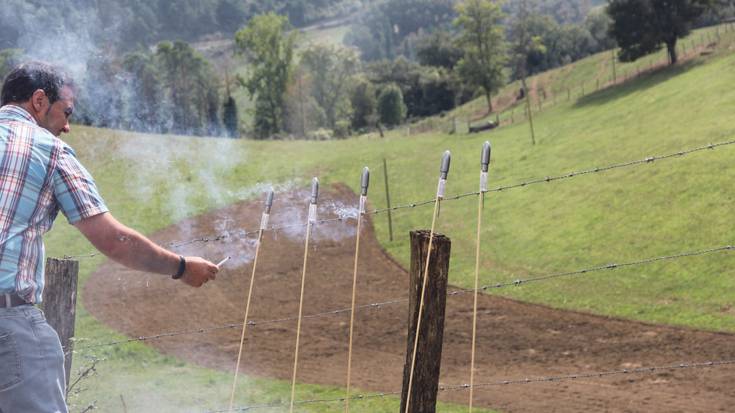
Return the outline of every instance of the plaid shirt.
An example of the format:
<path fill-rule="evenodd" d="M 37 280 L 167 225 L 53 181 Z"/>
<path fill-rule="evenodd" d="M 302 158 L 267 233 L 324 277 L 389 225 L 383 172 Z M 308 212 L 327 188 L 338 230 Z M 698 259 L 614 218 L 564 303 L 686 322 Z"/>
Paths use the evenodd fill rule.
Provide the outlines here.
<path fill-rule="evenodd" d="M 0 294 L 8 293 L 16 294 L 30 303 L 40 303 L 44 284 L 44 248 L 42 235 L 50 229 L 60 209 L 71 224 L 108 211 L 89 172 L 79 163 L 72 148 L 46 130 L 40 127 L 27 111 L 17 106 L 7 105 L 0 109 Z"/>

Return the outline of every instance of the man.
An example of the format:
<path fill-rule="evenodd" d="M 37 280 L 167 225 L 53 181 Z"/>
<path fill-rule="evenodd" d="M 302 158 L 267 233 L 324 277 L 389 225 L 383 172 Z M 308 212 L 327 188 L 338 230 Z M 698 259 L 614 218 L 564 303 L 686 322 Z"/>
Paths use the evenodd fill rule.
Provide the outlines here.
<path fill-rule="evenodd" d="M 32 305 L 40 303 L 44 284 L 44 251 L 42 235 L 49 230 L 59 210 L 101 253 L 122 264 L 137 270 L 169 275 L 197 288 L 215 277 L 219 267 L 200 257 L 183 257 L 162 248 L 142 235 L 118 222 L 109 212 L 90 174 L 78 161 L 73 150 L 57 136 L 70 131 L 69 120 L 74 110 L 74 84 L 56 68 L 43 63 L 31 62 L 17 67 L 5 79 L 0 98 L 0 413 L 68 413 L 64 398 L 65 389 L 64 358 L 57 334 L 46 322 L 42 312 Z"/>

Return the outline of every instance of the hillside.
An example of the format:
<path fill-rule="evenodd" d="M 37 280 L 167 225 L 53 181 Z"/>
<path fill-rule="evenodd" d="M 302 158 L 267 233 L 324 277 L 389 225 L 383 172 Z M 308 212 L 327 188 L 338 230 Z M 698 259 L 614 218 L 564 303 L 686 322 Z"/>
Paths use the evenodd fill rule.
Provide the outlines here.
<path fill-rule="evenodd" d="M 142 135 L 79 127 L 68 139 L 96 177 L 111 208 L 121 220 L 149 234 L 191 215 L 260 195 L 267 182 L 282 188 L 306 186 L 311 175 L 319 176 L 325 186 L 342 181 L 356 190 L 362 165 L 372 168 L 371 206 L 384 208 L 382 159 L 386 157 L 390 173 L 391 197 L 394 205 L 429 199 L 434 195 L 440 154 L 446 148 L 454 153 L 447 191 L 451 195 L 477 190 L 480 145 L 488 138 L 493 143 L 492 187 L 676 152 L 735 138 L 732 110 L 735 100 L 735 55 L 730 42 L 722 47 L 675 67 L 645 73 L 619 86 L 556 101 L 535 116 L 537 145 L 530 146 L 527 122 L 517 122 L 485 135 L 446 134 L 447 118 L 437 118 L 432 132 L 407 136 L 401 127 L 382 139 L 372 136 L 332 142 L 257 142 Z M 731 187 L 733 146 L 681 157 L 490 194 L 486 200 L 481 284 L 490 284 L 541 275 L 731 244 L 729 206 L 735 192 Z M 498 294 L 555 307 L 643 321 L 730 332 L 735 331 L 735 320 L 731 297 L 735 291 L 731 253 L 726 252 L 499 290 Z M 158 400 L 193 409 L 219 406 L 226 397 L 229 375 L 183 364 L 137 344 L 100 349 L 98 354 L 107 358 L 92 389 L 81 396 L 83 400 L 103 399 L 100 395 L 124 391 L 127 398 L 147 397 L 143 383 L 154 382 Z M 471 287 L 474 261 L 474 225 L 475 197 L 443 203 L 437 229 L 453 239 L 450 283 Z M 431 208 L 407 208 L 393 214 L 395 240 L 390 243 L 384 215 L 375 216 L 375 232 L 383 247 L 405 268 L 408 261 L 407 231 L 431 224 Z M 48 251 L 51 256 L 76 255 L 92 250 L 70 227 L 59 223 L 47 239 Z M 548 74 L 550 90 L 579 85 L 581 79 L 607 57 L 603 54 Z M 114 335 L 81 310 L 77 335 L 88 342 L 107 342 Z M 259 392 L 284 394 L 284 385 L 256 379 L 251 401 L 258 402 Z M 83 281 L 103 261 L 96 257 L 81 260 Z M 340 394 L 314 386 L 305 397 Z M 180 389 L 204 385 L 207 395 L 192 395 Z M 104 411 L 119 409 L 119 404 L 111 400 Z M 459 113 L 474 113 L 471 105 Z"/>

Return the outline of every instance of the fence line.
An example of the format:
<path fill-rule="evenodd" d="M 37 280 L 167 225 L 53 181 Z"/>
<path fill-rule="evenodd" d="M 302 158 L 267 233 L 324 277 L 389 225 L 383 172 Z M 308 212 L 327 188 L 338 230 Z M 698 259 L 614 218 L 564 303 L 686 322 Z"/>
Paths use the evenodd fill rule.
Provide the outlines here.
<path fill-rule="evenodd" d="M 478 290 L 485 291 L 491 289 L 497 289 L 517 286 L 559 278 L 617 269 L 696 256 L 700 256 L 720 252 L 735 250 L 735 245 L 725 245 L 718 247 L 692 251 L 688 251 L 670 255 L 653 257 L 627 262 L 606 264 L 572 271 L 555 273 L 523 279 L 517 279 L 511 282 L 493 284 L 481 286 Z M 76 351 L 95 348 L 120 345 L 135 342 L 142 342 L 177 336 L 195 334 L 206 334 L 217 331 L 243 327 L 241 322 L 208 327 L 181 330 L 146 336 L 142 336 L 103 343 L 83 345 L 76 346 Z M 379 309 L 388 306 L 408 302 L 408 297 L 386 301 L 366 304 L 356 306 L 356 310 Z M 348 307 L 306 315 L 301 318 L 305 319 L 312 319 L 349 313 L 352 309 Z M 295 316 L 258 321 L 248 321 L 247 326 L 260 326 L 295 321 Z M 448 297 L 474 292 L 474 289 L 462 289 L 447 292 Z"/>
<path fill-rule="evenodd" d="M 535 89 L 536 95 L 535 102 L 531 101 L 529 106 L 533 113 L 536 104 L 536 113 L 540 113 L 547 108 L 552 108 L 563 101 L 567 102 L 574 98 L 581 98 L 598 91 L 623 84 L 630 80 L 640 77 L 654 70 L 655 65 L 669 66 L 668 53 L 664 50 L 641 58 L 639 62 L 630 64 L 626 66 L 624 62 L 617 62 L 622 65 L 618 70 L 617 74 L 609 73 L 609 77 L 603 78 L 597 76 L 591 79 L 583 79 L 575 83 L 579 86 L 568 85 L 569 79 L 564 80 L 562 87 L 548 89 L 552 96 L 550 100 L 546 95 L 547 91 L 543 86 Z M 687 53 L 685 39 L 680 39 L 677 43 L 677 51 L 683 47 L 683 52 L 679 50 L 679 63 L 698 57 L 703 50 L 709 47 L 707 42 L 711 42 L 709 31 L 722 27 L 726 30 L 730 25 L 726 23 L 720 23 L 703 29 L 706 31 L 699 34 L 692 33 L 689 40 L 690 44 L 690 53 Z M 515 111 L 519 108 L 521 121 L 528 119 L 526 107 L 516 99 L 514 103 L 499 112 L 474 119 L 469 115 L 465 115 L 468 126 L 473 122 L 486 121 L 490 118 L 500 119 L 500 124 L 515 124 Z M 411 125 L 424 131 L 437 129 L 435 117 L 428 120 L 423 120 Z M 460 117 L 455 114 L 450 117 L 450 133 L 456 133 L 456 125 Z M 557 67 L 535 74 L 534 77 L 540 77 L 561 68 Z M 584 86 L 589 83 L 597 86 L 586 93 Z M 599 52 L 604 53 L 619 50 L 615 48 Z M 572 63 L 573 65 L 592 56 L 588 56 Z M 718 33 L 716 43 L 720 43 L 721 37 Z M 565 94 L 567 98 L 556 98 Z M 521 85 L 517 85 L 513 90 L 517 90 Z M 427 124 L 430 126 L 421 128 Z M 603 63 L 606 67 L 611 66 Z"/>
<path fill-rule="evenodd" d="M 558 175 L 547 176 L 491 189 L 487 192 L 500 192 L 532 185 L 570 179 L 580 176 L 605 172 L 612 170 L 648 164 L 662 160 L 666 160 L 674 158 L 678 159 L 691 154 L 707 150 L 711 150 L 735 144 L 735 139 L 716 143 L 711 143 L 693 148 L 654 156 L 648 156 L 640 159 L 598 167 L 582 169 Z M 175 248 L 200 242 L 204 243 L 220 241 L 235 235 L 225 234 L 206 236 L 184 241 L 175 241 L 164 244 L 171 248 Z M 374 215 L 382 213 L 404 209 L 410 209 L 428 205 L 433 205 L 436 199 L 432 199 L 397 205 L 390 208 L 375 209 L 364 212 L 365 214 Z M 299 223 L 270 227 L 266 231 L 278 232 L 285 229 L 306 227 L 306 223 Z M 442 201 L 451 201 L 479 195 L 481 191 L 473 191 L 443 198 Z M 349 216 L 340 216 L 340 217 L 318 220 L 317 224 L 340 222 L 357 218 Z M 92 258 L 103 254 L 97 252 L 78 255 L 64 255 L 62 259 L 75 259 Z M 239 231 L 236 236 L 246 237 L 258 234 L 259 230 Z"/>
<path fill-rule="evenodd" d="M 501 380 L 477 384 L 471 387 L 478 388 L 494 386 L 525 385 L 544 383 L 561 383 L 580 379 L 603 378 L 614 376 L 625 375 L 655 374 L 661 372 L 681 370 L 726 367 L 735 365 L 735 360 L 720 360 L 713 361 L 686 363 L 674 363 L 667 365 L 602 371 L 530 378 Z M 400 395 L 400 391 L 360 394 L 350 397 L 352 401 L 365 400 Z M 286 406 L 283 402 L 236 407 L 235 411 L 240 412 L 281 407 Z M 294 403 L 299 405 L 344 402 L 346 397 L 330 398 L 298 400 Z M 469 384 L 441 386 L 437 389 L 441 392 L 467 390 L 471 388 Z M 225 413 L 232 410 L 213 410 L 206 413 Z"/>

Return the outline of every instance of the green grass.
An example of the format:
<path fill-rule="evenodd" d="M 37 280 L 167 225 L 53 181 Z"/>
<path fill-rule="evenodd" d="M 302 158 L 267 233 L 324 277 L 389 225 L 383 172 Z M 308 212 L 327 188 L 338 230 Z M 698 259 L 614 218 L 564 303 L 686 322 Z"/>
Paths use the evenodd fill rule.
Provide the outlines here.
<path fill-rule="evenodd" d="M 685 64 L 644 75 L 625 84 L 553 105 L 536 115 L 537 146 L 530 146 L 527 123 L 520 123 L 480 135 L 431 133 L 406 137 L 402 128 L 389 133 L 386 138 L 363 137 L 331 142 L 263 142 L 139 135 L 77 126 L 68 140 L 95 177 L 113 213 L 123 221 L 148 234 L 179 220 L 238 200 L 259 196 L 256 184 L 288 182 L 306 187 L 311 176 L 318 175 L 324 184 L 344 182 L 356 190 L 362 165 L 372 169 L 371 206 L 384 208 L 382 158 L 388 159 L 393 205 L 428 199 L 434 196 L 440 156 L 444 149 L 452 150 L 453 158 L 448 187 L 448 195 L 476 190 L 481 143 L 488 138 L 493 144 L 491 187 L 661 154 L 734 138 L 735 55 L 722 50 L 707 60 L 697 59 Z M 491 194 L 486 199 L 482 237 L 482 284 L 509 281 L 529 276 L 729 244 L 733 241 L 730 228 L 735 147 L 727 147 L 670 160 Z M 735 320 L 731 297 L 735 291 L 732 253 L 718 254 L 628 268 L 494 291 L 513 298 L 597 314 L 704 329 L 735 332 Z M 231 374 L 197 367 L 160 354 L 139 343 L 94 350 L 104 361 L 99 364 L 97 378 L 85 381 L 86 390 L 74 399 L 79 405 L 96 400 L 101 411 L 122 412 L 121 393 L 131 411 L 199 411 L 222 408 L 227 400 Z M 453 240 L 450 282 L 463 287 L 473 285 L 476 198 L 444 202 L 437 228 Z M 385 215 L 374 216 L 377 237 L 389 253 L 405 266 L 409 260 L 407 231 L 430 226 L 431 207 L 402 210 L 394 214 L 395 241 L 389 242 Z M 288 399 L 289 384 L 275 380 L 250 378 L 237 402 L 240 406 Z M 92 251 L 88 243 L 61 219 L 47 238 L 49 256 L 72 255 Z M 90 344 L 121 338 L 84 311 L 83 303 L 78 312 L 77 336 Z M 299 387 L 300 399 L 341 397 L 342 389 L 304 385 Z M 396 399 L 355 403 L 354 411 L 396 411 Z M 81 284 L 103 260 L 95 258 L 81 260 Z M 463 407 L 444 405 L 441 412 L 465 411 Z M 302 411 L 326 411 L 326 405 L 312 405 Z M 83 354 L 77 354 L 76 367 L 84 364 Z"/>

